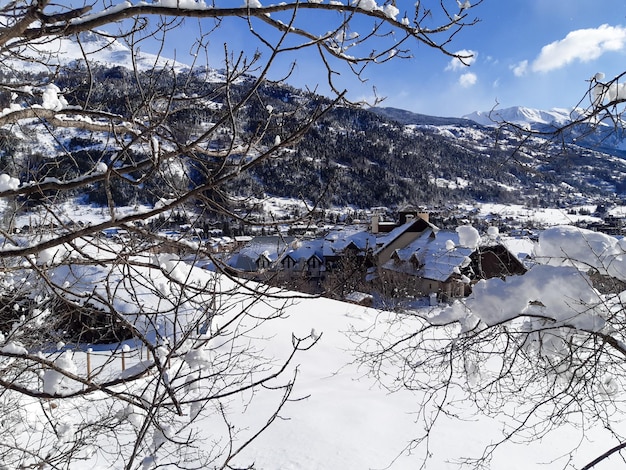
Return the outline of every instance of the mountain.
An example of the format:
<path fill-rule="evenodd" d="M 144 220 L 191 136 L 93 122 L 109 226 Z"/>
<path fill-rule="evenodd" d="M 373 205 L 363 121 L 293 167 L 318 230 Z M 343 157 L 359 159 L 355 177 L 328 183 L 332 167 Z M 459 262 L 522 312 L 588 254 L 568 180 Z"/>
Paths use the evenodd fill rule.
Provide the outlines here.
<path fill-rule="evenodd" d="M 472 114 L 473 119 L 428 116 L 394 108 L 363 109 L 345 106 L 336 108 L 319 119 L 295 146 L 278 159 L 271 159 L 243 174 L 226 189 L 235 195 L 260 197 L 271 196 L 316 200 L 323 194 L 319 207 L 351 206 L 361 208 L 380 206 L 397 207 L 405 204 L 442 206 L 479 201 L 551 206 L 626 198 L 626 160 L 620 157 L 619 136 L 602 135 L 579 128 L 570 129 L 566 145 L 528 136 L 513 128 L 498 128 L 481 113 Z M 237 128 L 243 140 L 253 139 L 260 123 L 266 123 L 268 108 L 276 114 L 288 116 L 311 112 L 326 98 L 292 87 L 266 82 L 249 94 L 256 82 L 246 75 L 228 88 L 229 97 L 224 96 L 220 71 L 205 69 L 198 71 L 143 52 L 135 61 L 141 68 L 136 76 L 123 69 L 132 65 L 132 52 L 123 44 L 90 32 L 79 37 L 80 44 L 69 39 L 47 44 L 48 50 L 55 48 L 62 71 L 55 81 L 69 105 L 78 105 L 88 99 L 99 104 L 102 110 L 124 116 L 132 113 L 134 104 L 141 101 L 142 79 L 149 86 L 160 87 L 164 97 L 169 93 L 204 97 L 169 117 L 171 131 L 185 139 L 206 131 L 206 122 L 218 122 L 228 102 L 242 96 L 253 96 L 237 113 Z M 59 132 L 52 145 L 41 122 L 24 123 L 32 132 L 0 134 L 0 172 L 16 175 L 21 180 L 39 180 L 82 174 L 84 162 L 108 157 L 107 139 L 96 134 Z M 497 113 L 501 119 L 538 128 L 564 122 L 568 115 L 564 110 L 541 111 L 524 108 L 511 108 Z M 124 205 L 130 201 L 151 203 L 163 196 L 164 187 L 138 186 L 121 181 L 115 189 L 116 204 Z M 80 65 L 83 50 L 97 58 L 91 69 L 94 86 L 84 80 L 84 70 Z M 99 204 L 108 200 L 101 187 L 94 187 L 87 198 L 90 203 Z M 185 162 L 190 184 L 201 183 L 192 162 Z M 150 73 L 154 64 L 165 69 L 156 83 Z M 285 132 L 298 121 L 285 120 L 281 124 Z M 37 158 L 53 159 L 55 165 L 41 165 Z M 271 147 L 275 138 L 269 138 L 261 144 Z M 215 146 L 220 145 L 220 137 L 216 135 Z"/>
<path fill-rule="evenodd" d="M 47 71 L 49 66 L 58 66 L 63 67 L 74 66 L 85 62 L 85 56 L 89 57 L 89 61 L 105 67 L 123 67 L 131 70 L 135 64 L 139 71 L 145 71 L 155 67 L 160 68 L 172 68 L 178 72 L 189 70 L 189 66 L 177 61 L 143 51 L 138 54 L 134 55 L 129 47 L 119 40 L 110 38 L 107 34 L 101 35 L 95 32 L 81 32 L 77 38 L 69 37 L 63 37 L 39 43 L 33 43 L 22 53 L 26 56 L 31 57 L 34 61 L 28 66 L 31 72 Z M 39 63 L 43 59 L 47 65 Z M 16 63 L 22 65 L 23 61 Z"/>
<path fill-rule="evenodd" d="M 501 109 L 496 109 L 489 111 L 479 111 L 463 116 L 464 118 L 486 126 L 496 126 L 505 123 L 510 123 L 521 126 L 528 125 L 532 127 L 543 126 L 561 126 L 574 119 L 579 115 L 576 112 L 571 110 L 561 108 L 557 108 L 549 110 L 541 110 L 520 106 Z"/>
<path fill-rule="evenodd" d="M 550 110 L 541 110 L 520 106 L 486 111 L 476 111 L 458 118 L 452 117 L 438 117 L 420 114 L 401 109 L 389 107 L 380 107 L 372 108 L 373 112 L 404 124 L 444 126 L 449 125 L 471 125 L 475 123 L 485 126 L 493 127 L 506 123 L 510 123 L 524 127 L 555 126 L 561 126 L 580 115 L 574 111 L 561 108 L 557 108 Z"/>
<path fill-rule="evenodd" d="M 519 106 L 507 108 L 473 112 L 462 117 L 485 126 L 496 127 L 511 124 L 521 128 L 549 134 L 580 118 L 583 111 L 576 109 L 555 108 L 550 110 L 542 110 Z M 570 126 L 558 135 L 559 139 L 591 150 L 595 150 L 626 158 L 626 133 L 621 125 L 610 118 L 599 123 L 580 123 Z"/>
<path fill-rule="evenodd" d="M 370 110 L 379 115 L 406 125 L 420 125 L 445 126 L 450 125 L 457 126 L 469 126 L 474 123 L 470 121 L 480 122 L 469 118 L 439 117 L 415 113 L 406 110 L 390 107 L 375 107 Z"/>

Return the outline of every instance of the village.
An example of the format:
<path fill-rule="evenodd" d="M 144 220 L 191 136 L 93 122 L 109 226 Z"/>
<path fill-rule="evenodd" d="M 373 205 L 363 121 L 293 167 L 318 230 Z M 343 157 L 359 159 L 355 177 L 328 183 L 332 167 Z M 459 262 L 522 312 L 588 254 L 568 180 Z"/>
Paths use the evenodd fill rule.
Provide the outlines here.
<path fill-rule="evenodd" d="M 310 229 L 300 233 L 291 231 L 287 234 L 233 237 L 233 246 L 219 254 L 230 274 L 299 291 L 370 305 L 381 302 L 388 306 L 392 299 L 426 299 L 430 302 L 446 302 L 469 294 L 473 283 L 481 279 L 521 274 L 527 270 L 523 262 L 502 243 L 495 230 L 490 231 L 491 235 L 469 243 L 464 239 L 462 229 L 475 230 L 465 226 L 458 230 L 440 229 L 429 221 L 429 214 L 408 206 L 397 213 L 397 220 L 382 220 L 381 216 L 374 214 L 368 222 L 359 221 L 331 226 L 320 233 L 312 233 Z"/>
<path fill-rule="evenodd" d="M 215 260 L 231 275 L 303 292 L 366 305 L 390 308 L 404 307 L 409 304 L 431 304 L 450 301 L 470 295 L 474 284 L 483 279 L 520 275 L 530 268 L 533 245 L 543 227 L 540 223 L 525 222 L 522 218 L 496 213 L 478 217 L 476 210 L 430 213 L 419 207 L 405 206 L 394 214 L 384 208 L 340 214 L 310 213 L 304 222 L 278 224 L 273 231 L 261 224 L 241 226 L 224 223 L 215 223 L 202 229 L 194 228 L 183 223 L 168 233 L 172 236 L 188 236 L 202 243 L 213 255 Z M 598 204 L 596 214 L 587 209 L 569 209 L 562 212 L 572 218 L 566 224 L 618 236 L 624 235 L 624 218 L 610 214 L 604 206 Z M 474 240 L 468 245 L 463 230 L 475 230 Z M 289 217 L 299 216 L 297 210 Z"/>

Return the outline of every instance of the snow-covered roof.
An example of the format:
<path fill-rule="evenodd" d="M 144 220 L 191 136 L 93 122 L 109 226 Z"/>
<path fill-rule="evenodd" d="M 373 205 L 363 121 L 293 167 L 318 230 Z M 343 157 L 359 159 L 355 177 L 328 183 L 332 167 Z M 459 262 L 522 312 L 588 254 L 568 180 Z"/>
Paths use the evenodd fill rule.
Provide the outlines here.
<path fill-rule="evenodd" d="M 436 226 L 420 218 L 412 219 L 401 225 L 395 228 L 389 232 L 379 236 L 376 239 L 377 252 L 379 252 L 395 240 L 418 225 L 425 229 L 429 229 L 433 231 L 439 230 Z"/>
<path fill-rule="evenodd" d="M 449 279 L 454 273 L 458 273 L 460 268 L 469 262 L 468 258 L 473 249 L 459 246 L 459 233 L 448 231 L 439 231 L 428 228 L 420 237 L 405 247 L 395 251 L 394 256 L 382 266 L 386 269 L 407 273 L 424 278 L 443 282 Z"/>
<path fill-rule="evenodd" d="M 527 238 L 501 237 L 499 241 L 503 245 L 525 265 L 532 264 L 530 261 L 534 252 L 537 242 L 534 241 Z"/>
<path fill-rule="evenodd" d="M 308 260 L 315 257 L 323 261 L 323 245 L 324 241 L 320 239 L 313 239 L 315 240 L 298 241 L 292 244 L 292 245 L 280 258 L 283 259 L 289 257 L 296 261 L 304 260 Z"/>
<path fill-rule="evenodd" d="M 348 246 L 353 245 L 358 249 L 364 251 L 375 248 L 376 244 L 376 237 L 372 234 L 365 230 L 352 231 L 350 230 L 336 230 L 331 232 L 324 238 L 323 251 L 323 256 L 328 257 L 336 256 L 343 253 Z"/>
<path fill-rule="evenodd" d="M 293 238 L 286 238 L 274 236 L 268 236 L 266 237 L 257 237 L 251 240 L 248 244 L 232 255 L 228 261 L 228 265 L 233 268 L 244 271 L 255 271 L 259 268 L 256 263 L 259 258 L 263 256 L 271 262 L 278 260 L 283 254 L 289 251 L 289 247 L 293 242 Z"/>

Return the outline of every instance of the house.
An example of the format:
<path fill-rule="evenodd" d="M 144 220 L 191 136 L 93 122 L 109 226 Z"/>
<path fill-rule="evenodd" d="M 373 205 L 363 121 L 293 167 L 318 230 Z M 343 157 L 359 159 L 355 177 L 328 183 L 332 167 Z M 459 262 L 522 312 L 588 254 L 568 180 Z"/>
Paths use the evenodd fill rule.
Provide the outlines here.
<path fill-rule="evenodd" d="M 384 232 L 377 231 L 374 219 L 369 230 L 363 226 L 344 226 L 333 229 L 325 237 L 308 240 L 280 237 L 257 237 L 235 253 L 228 261 L 228 265 L 239 274 L 259 280 L 275 279 L 281 281 L 296 282 L 300 287 L 315 288 L 320 286 L 322 281 L 337 277 L 342 284 L 357 277 L 370 280 L 378 276 L 390 286 L 402 285 L 402 290 L 421 297 L 436 295 L 441 301 L 469 295 L 472 283 L 477 280 L 525 273 L 526 269 L 520 260 L 503 245 L 491 239 L 489 243 L 476 249 L 461 246 L 457 231 L 442 231 L 428 221 L 428 214 L 406 211 L 392 230 Z"/>
<path fill-rule="evenodd" d="M 425 232 L 429 230 L 436 230 L 437 228 L 429 222 L 427 216 L 409 217 L 405 215 L 403 224 L 398 225 L 389 232 L 383 235 L 376 232 L 373 223 L 372 228 L 373 234 L 377 235 L 374 253 L 378 266 L 387 262 L 395 251 L 408 245 L 419 238 Z"/>
<path fill-rule="evenodd" d="M 471 286 L 476 280 L 519 274 L 523 274 L 526 270 L 521 261 L 501 244 L 494 243 L 476 248 L 460 246 L 458 233 L 451 231 L 441 231 L 434 227 L 430 227 L 412 242 L 404 247 L 396 249 L 388 260 L 379 265 L 382 275 L 394 282 L 404 279 L 410 287 L 413 295 L 422 296 L 429 296 L 436 294 L 441 301 L 468 295 L 471 290 Z"/>
<path fill-rule="evenodd" d="M 429 214 L 413 206 L 407 205 L 398 211 L 398 221 L 383 221 L 381 215 L 375 213 L 371 218 L 371 233 L 378 234 L 387 233 L 412 220 L 420 218 L 428 222 L 429 220 Z"/>
<path fill-rule="evenodd" d="M 471 267 L 476 276 L 481 279 L 487 279 L 497 277 L 503 278 L 507 276 L 518 275 L 524 274 L 527 270 L 523 262 L 504 245 L 500 243 L 481 246 L 470 255 L 471 262 Z"/>
<path fill-rule="evenodd" d="M 623 236 L 626 232 L 626 226 L 625 219 L 620 217 L 616 217 L 609 215 L 600 222 L 594 222 L 587 224 L 586 228 L 595 231 L 605 233 L 609 235 L 616 236 Z"/>
<path fill-rule="evenodd" d="M 409 280 L 413 295 L 424 297 L 436 294 L 443 300 L 465 296 L 468 292 L 472 273 L 469 268 L 471 261 L 469 257 L 473 249 L 458 246 L 459 238 L 456 232 L 442 232 L 430 227 L 424 231 L 414 241 L 403 247 L 395 250 L 388 260 L 379 265 L 385 277 L 393 277 L 395 282 L 402 277 Z"/>
<path fill-rule="evenodd" d="M 347 259 L 356 261 L 360 264 L 365 265 L 371 264 L 371 255 L 375 249 L 377 237 L 362 228 L 355 228 L 354 230 L 346 229 L 339 229 L 331 231 L 324 237 L 322 249 L 323 259 L 328 271 L 333 270 L 339 265 L 341 260 Z"/>
<path fill-rule="evenodd" d="M 234 274 L 261 280 L 268 277 L 270 271 L 276 271 L 276 267 L 279 260 L 288 250 L 294 239 L 289 237 L 269 236 L 256 237 L 248 241 L 246 245 L 241 247 L 232 254 L 226 262 L 228 268 L 230 268 Z"/>
<path fill-rule="evenodd" d="M 288 279 L 296 277 L 305 277 L 309 279 L 317 279 L 323 277 L 324 268 L 323 245 L 323 240 L 317 239 L 316 240 L 300 241 L 294 242 L 281 256 L 278 261 L 281 268 L 281 274 Z"/>

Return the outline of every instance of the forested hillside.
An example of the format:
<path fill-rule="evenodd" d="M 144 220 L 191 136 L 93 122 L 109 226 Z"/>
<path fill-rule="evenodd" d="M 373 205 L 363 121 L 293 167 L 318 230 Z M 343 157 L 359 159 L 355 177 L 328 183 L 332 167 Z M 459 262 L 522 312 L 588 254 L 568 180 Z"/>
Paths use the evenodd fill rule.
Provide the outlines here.
<path fill-rule="evenodd" d="M 523 146 L 512 131 L 485 127 L 468 120 L 435 118 L 377 111 L 343 106 L 332 110 L 312 125 L 302 127 L 300 142 L 281 152 L 280 158 L 266 160 L 229 184 L 230 195 L 260 197 L 276 196 L 319 201 L 322 207 L 352 205 L 356 207 L 397 206 L 408 203 L 435 206 L 458 202 L 521 202 L 545 205 L 566 204 L 574 200 L 619 197 L 624 190 L 623 176 L 626 171 L 626 164 L 619 158 L 573 146 L 560 146 L 537 139 L 526 140 Z M 159 92 L 163 100 L 175 92 L 175 111 L 167 115 L 167 125 L 173 139 L 182 142 L 203 134 L 207 128 L 225 124 L 215 120 L 227 96 L 236 101 L 248 93 L 253 94 L 244 107 L 235 110 L 236 132 L 248 138 L 260 135 L 260 148 L 270 148 L 281 135 L 295 130 L 302 117 L 328 100 L 314 94 L 268 82 L 254 90 L 252 77 L 242 76 L 224 92 L 225 84 L 214 71 L 198 70 L 193 73 L 175 73 L 164 68 L 138 74 L 139 81 L 130 78 L 131 72 L 123 67 L 92 67 L 90 81 L 80 64 L 62 71 L 55 83 L 70 106 L 96 102 L 101 110 L 117 115 L 128 115 L 144 98 L 142 89 L 157 90 L 157 95 L 149 96 L 153 107 L 159 105 Z M 86 131 L 57 133 L 53 139 L 42 131 L 40 123 L 33 123 L 33 127 L 22 126 L 14 132 L 5 132 L 0 143 L 0 172 L 18 176 L 21 181 L 64 178 L 82 174 L 98 162 L 109 163 L 113 157 L 100 133 Z M 158 178 L 140 184 L 140 170 L 112 182 L 111 195 L 117 204 L 152 203 L 167 197 L 169 189 L 196 183 L 207 177 L 207 171 L 196 171 L 198 165 L 211 166 L 212 156 L 206 155 L 199 161 L 197 155 Z M 9 107 L 15 100 L 24 102 L 41 98 L 13 92 L 0 93 L 3 107 Z M 115 153 L 116 165 L 137 163 L 143 156 L 129 143 L 123 160 Z M 99 183 L 95 183 L 87 196 L 88 203 L 105 204 L 107 196 Z M 218 132 L 213 142 L 216 150 L 224 146 Z M 242 163 L 231 156 L 233 167 Z M 225 125 L 222 136 L 233 131 Z M 34 200 L 51 194 L 34 194 Z M 226 204 L 229 195 L 221 194 Z"/>

